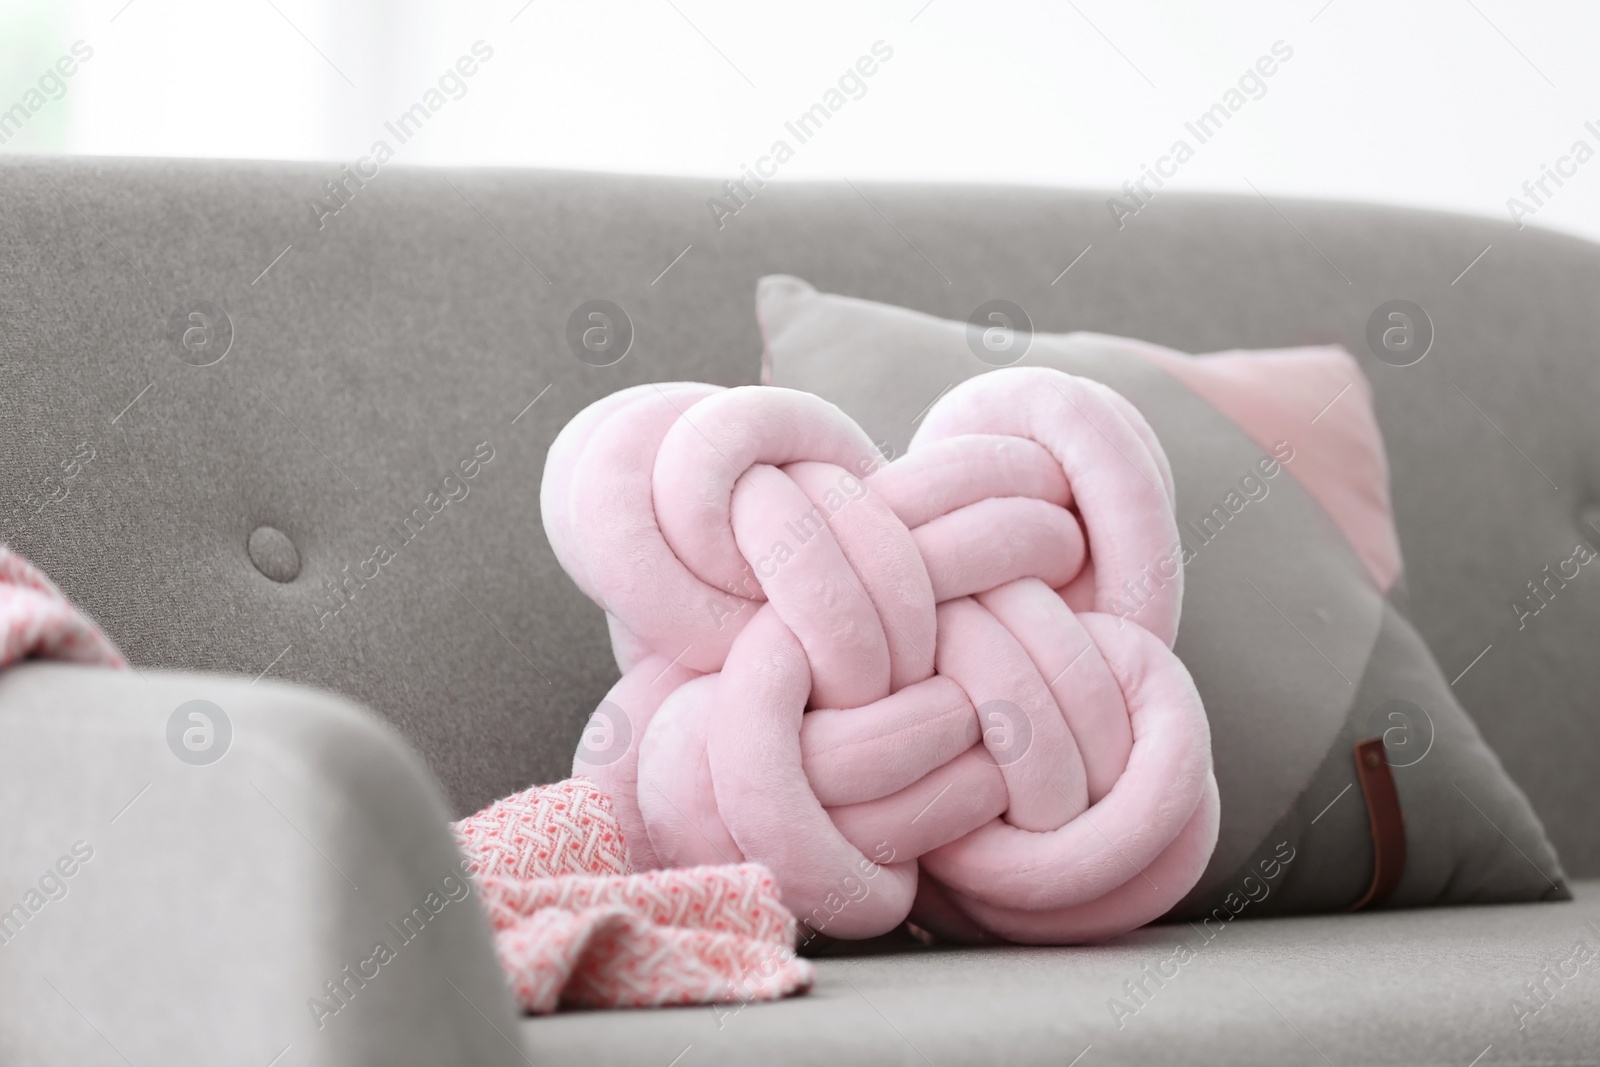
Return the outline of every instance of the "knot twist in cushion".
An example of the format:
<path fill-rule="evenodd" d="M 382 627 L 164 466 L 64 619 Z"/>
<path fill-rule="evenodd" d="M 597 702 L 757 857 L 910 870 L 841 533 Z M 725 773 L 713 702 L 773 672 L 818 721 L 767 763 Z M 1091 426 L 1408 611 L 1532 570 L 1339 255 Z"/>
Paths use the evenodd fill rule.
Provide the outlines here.
<path fill-rule="evenodd" d="M 1218 805 L 1205 713 L 1190 677 L 1173 652 L 1183 583 L 1169 463 L 1148 424 L 1125 398 L 1097 382 L 1042 368 L 1008 368 L 957 385 L 931 408 L 905 456 L 887 464 L 863 431 L 836 407 L 809 393 L 773 388 L 674 384 L 635 386 L 581 411 L 552 444 L 540 496 L 545 530 L 566 571 L 607 614 L 622 677 L 590 719 L 573 766 L 609 792 L 639 868 L 758 861 L 773 870 L 787 906 L 816 930 L 844 939 L 877 936 L 909 918 L 949 939 L 1068 943 L 1102 939 L 1160 917 L 1198 881 L 1217 839 Z"/>

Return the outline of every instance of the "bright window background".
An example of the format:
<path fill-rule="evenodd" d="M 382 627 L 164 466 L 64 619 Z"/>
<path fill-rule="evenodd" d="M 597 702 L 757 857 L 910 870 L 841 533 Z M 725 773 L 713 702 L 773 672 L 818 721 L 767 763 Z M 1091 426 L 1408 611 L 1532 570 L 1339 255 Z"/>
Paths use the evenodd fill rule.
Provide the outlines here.
<path fill-rule="evenodd" d="M 0 0 L 0 110 L 10 107 L 78 39 L 94 54 L 0 152 L 356 160 L 479 39 L 494 55 L 396 156 L 397 163 L 537 166 L 737 177 L 879 39 L 894 49 L 893 59 L 782 169 L 778 180 L 840 176 L 1115 187 L 1139 174 L 1279 39 L 1295 54 L 1167 188 L 1376 200 L 1508 217 L 1506 201 L 1583 139 L 1600 151 L 1600 71 L 1593 58 L 1600 4 L 1511 0 L 1237 0 L 1228 3 L 1007 0 L 814 0 L 782 7 L 717 0 L 454 0 Z M 1536 214 L 1535 223 L 1600 238 L 1600 158 L 1578 169 Z"/>

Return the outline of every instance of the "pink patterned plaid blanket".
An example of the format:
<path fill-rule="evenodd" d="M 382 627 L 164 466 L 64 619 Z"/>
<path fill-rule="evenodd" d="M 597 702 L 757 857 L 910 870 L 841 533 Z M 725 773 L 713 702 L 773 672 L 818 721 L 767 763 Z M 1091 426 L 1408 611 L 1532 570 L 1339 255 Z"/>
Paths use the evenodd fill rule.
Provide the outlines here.
<path fill-rule="evenodd" d="M 794 955 L 797 921 L 781 902 L 772 874 L 759 864 L 703 866 L 634 873 L 610 800 L 584 777 L 577 777 L 551 785 L 534 787 L 494 803 L 454 826 L 490 917 L 497 952 L 520 1007 L 531 1013 L 553 1012 L 558 1006 L 633 1007 L 770 1000 L 810 987 L 815 973 L 810 962 Z"/>
<path fill-rule="evenodd" d="M 46 658 L 119 668 L 127 667 L 127 663 L 104 633 L 75 607 L 39 569 L 4 545 L 0 545 L 0 669 L 29 658 Z"/>

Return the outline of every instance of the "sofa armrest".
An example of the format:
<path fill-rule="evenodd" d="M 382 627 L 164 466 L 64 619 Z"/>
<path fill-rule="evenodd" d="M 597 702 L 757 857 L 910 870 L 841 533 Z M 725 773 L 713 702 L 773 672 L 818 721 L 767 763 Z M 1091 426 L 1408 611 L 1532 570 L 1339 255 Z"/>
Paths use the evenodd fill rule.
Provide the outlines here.
<path fill-rule="evenodd" d="M 0 981 L 0 1061 L 9 1065 L 93 1064 L 524 1064 L 517 1020 L 492 950 L 487 923 L 450 832 L 441 791 L 418 757 L 377 717 L 333 695 L 295 686 L 199 674 L 121 672 L 54 663 L 29 663 L 0 674 Z"/>

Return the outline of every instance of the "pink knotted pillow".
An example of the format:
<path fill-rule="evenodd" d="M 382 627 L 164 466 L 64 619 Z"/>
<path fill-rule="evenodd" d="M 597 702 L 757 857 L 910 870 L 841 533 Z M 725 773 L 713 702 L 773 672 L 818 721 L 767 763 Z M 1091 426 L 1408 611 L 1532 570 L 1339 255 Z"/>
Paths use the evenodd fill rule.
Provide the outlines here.
<path fill-rule="evenodd" d="M 1206 717 L 1188 673 L 1172 653 L 1183 589 L 1169 465 L 1151 429 L 1131 404 L 1107 386 L 1051 369 L 1006 369 L 957 386 L 930 408 L 906 456 L 887 465 L 862 429 L 814 394 L 774 388 L 675 384 L 635 386 L 590 405 L 567 425 L 551 448 L 540 495 L 545 529 L 563 568 L 608 615 L 622 678 L 592 716 L 573 766 L 609 792 L 636 864 L 642 869 L 751 861 L 773 870 L 787 906 L 814 929 L 844 939 L 877 936 L 909 918 L 944 937 L 1063 943 L 1105 938 L 1161 916 L 1196 883 L 1215 845 L 1219 814 Z"/>

